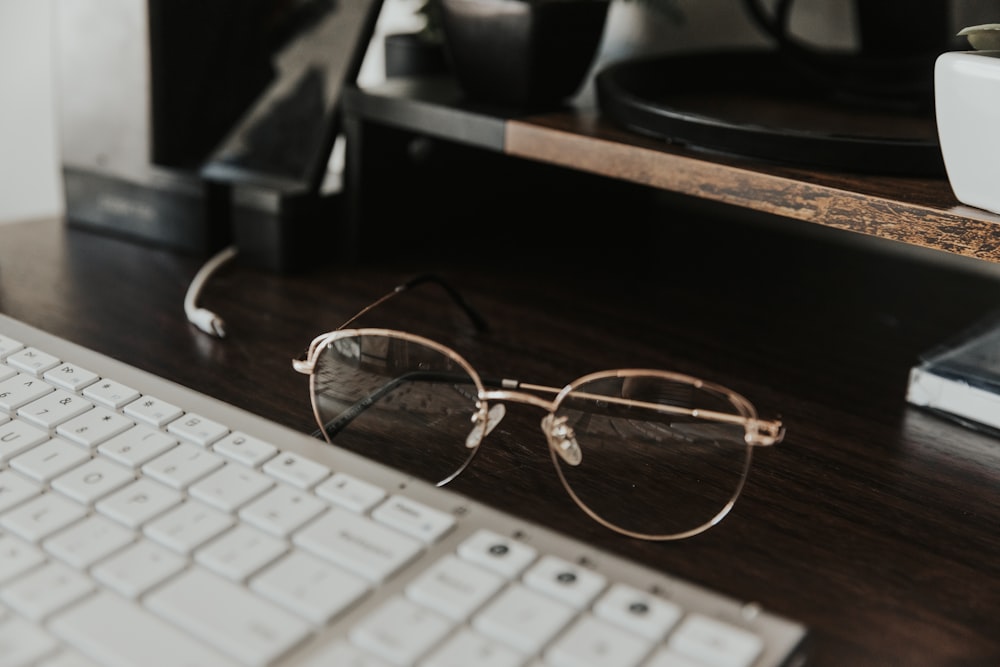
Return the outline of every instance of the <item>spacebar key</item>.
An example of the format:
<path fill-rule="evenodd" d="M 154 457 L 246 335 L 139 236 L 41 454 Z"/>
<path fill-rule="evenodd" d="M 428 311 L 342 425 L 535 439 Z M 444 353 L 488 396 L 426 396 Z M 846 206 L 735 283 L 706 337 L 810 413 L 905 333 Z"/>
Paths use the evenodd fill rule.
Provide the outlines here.
<path fill-rule="evenodd" d="M 189 637 L 137 605 L 107 592 L 101 592 L 52 619 L 51 628 L 54 633 L 82 653 L 103 665 L 111 667 L 132 667 L 139 665 L 146 667 L 237 667 L 234 663 L 215 651 Z"/>

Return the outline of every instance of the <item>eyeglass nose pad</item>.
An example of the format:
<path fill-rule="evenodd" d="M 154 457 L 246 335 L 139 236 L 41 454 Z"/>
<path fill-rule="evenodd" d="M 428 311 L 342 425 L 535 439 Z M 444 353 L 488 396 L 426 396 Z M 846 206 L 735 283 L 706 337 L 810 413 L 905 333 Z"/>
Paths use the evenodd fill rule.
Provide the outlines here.
<path fill-rule="evenodd" d="M 469 433 L 465 444 L 467 448 L 472 449 L 477 448 L 484 438 L 491 433 L 504 417 L 506 412 L 505 407 L 502 403 L 498 403 L 486 410 L 485 405 L 480 407 L 471 419 L 474 425 L 473 430 Z M 486 423 L 485 429 L 480 428 L 480 425 L 485 419 Z"/>
<path fill-rule="evenodd" d="M 557 417 L 550 413 L 543 418 L 541 424 L 550 448 L 556 452 L 566 463 L 572 466 L 578 466 L 582 460 L 582 452 L 577 442 L 572 428 L 568 426 L 566 417 Z"/>

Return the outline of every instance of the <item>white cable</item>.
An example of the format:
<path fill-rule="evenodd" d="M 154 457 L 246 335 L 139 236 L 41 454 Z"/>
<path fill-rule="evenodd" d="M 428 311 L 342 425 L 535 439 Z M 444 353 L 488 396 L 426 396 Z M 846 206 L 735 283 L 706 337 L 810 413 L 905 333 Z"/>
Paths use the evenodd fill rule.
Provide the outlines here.
<path fill-rule="evenodd" d="M 192 280 L 185 295 L 184 308 L 187 319 L 199 329 L 208 334 L 221 338 L 225 337 L 224 321 L 212 311 L 197 306 L 197 300 L 203 287 L 214 272 L 224 264 L 236 256 L 238 249 L 234 246 L 229 246 L 219 252 L 205 263 Z"/>

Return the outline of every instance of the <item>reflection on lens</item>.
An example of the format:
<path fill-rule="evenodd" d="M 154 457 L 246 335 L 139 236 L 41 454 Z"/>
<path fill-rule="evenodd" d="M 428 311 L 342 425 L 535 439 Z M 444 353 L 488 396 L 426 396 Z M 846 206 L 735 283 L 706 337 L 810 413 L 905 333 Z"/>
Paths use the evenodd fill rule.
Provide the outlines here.
<path fill-rule="evenodd" d="M 700 385 L 681 376 L 635 375 L 620 377 L 613 373 L 593 375 L 564 395 L 555 412 L 573 431 L 582 455 L 579 465 L 571 465 L 554 455 L 561 477 L 572 495 L 595 517 L 622 530 L 644 536 L 689 536 L 713 525 L 727 513 L 740 492 L 750 465 L 751 449 L 746 443 L 743 423 L 727 423 L 688 414 L 692 409 L 749 418 L 748 407 L 730 398 L 728 391 L 709 385 Z"/>
<path fill-rule="evenodd" d="M 460 359 L 434 343 L 414 336 L 396 333 L 343 332 L 342 336 L 333 340 L 319 356 L 313 374 L 313 391 L 317 415 L 332 443 L 387 464 L 433 483 L 444 483 L 463 469 L 477 451 L 477 447 L 467 447 L 467 442 L 475 443 L 483 439 L 469 436 L 475 430 L 482 430 L 485 425 L 474 423 L 480 384 L 473 371 Z"/>

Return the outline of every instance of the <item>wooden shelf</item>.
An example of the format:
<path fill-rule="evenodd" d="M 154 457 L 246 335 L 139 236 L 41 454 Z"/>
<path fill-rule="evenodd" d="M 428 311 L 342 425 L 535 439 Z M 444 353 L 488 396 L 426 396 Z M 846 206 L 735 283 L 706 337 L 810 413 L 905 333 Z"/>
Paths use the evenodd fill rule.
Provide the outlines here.
<path fill-rule="evenodd" d="M 817 170 L 689 149 L 622 129 L 603 119 L 593 105 L 528 116 L 513 116 L 502 111 L 466 104 L 453 84 L 446 79 L 392 80 L 373 88 L 349 90 L 345 96 L 345 111 L 367 120 L 533 160 L 792 219 L 991 262 L 1000 262 L 1000 216 L 958 203 L 946 178 L 890 176 Z"/>

